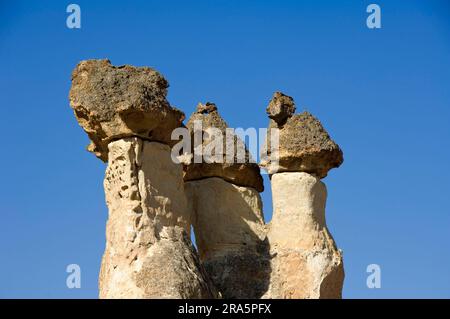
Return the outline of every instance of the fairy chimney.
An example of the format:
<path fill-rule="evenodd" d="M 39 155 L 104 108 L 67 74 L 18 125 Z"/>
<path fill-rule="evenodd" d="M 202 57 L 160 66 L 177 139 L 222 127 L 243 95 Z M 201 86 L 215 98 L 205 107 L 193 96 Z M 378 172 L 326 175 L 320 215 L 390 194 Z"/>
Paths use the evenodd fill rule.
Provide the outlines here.
<path fill-rule="evenodd" d="M 148 67 L 114 66 L 107 60 L 81 61 L 73 71 L 70 103 L 76 118 L 91 140 L 88 150 L 107 163 L 104 185 L 108 214 L 106 230 L 106 245 L 99 278 L 99 294 L 103 298 L 341 298 L 344 277 L 343 258 L 326 226 L 325 211 L 327 191 L 322 180 L 332 168 L 339 167 L 343 161 L 342 151 L 330 137 L 318 120 L 308 112 L 296 114 L 294 99 L 279 92 L 275 93 L 266 110 L 270 123 L 260 165 L 255 163 L 244 143 L 221 117 L 214 103 L 200 103 L 184 127 L 184 113 L 171 106 L 166 98 L 168 83 L 158 72 Z M 272 221 L 265 225 L 260 194 L 264 189 L 259 165 L 270 174 L 274 209 Z M 179 128 L 188 135 L 188 154 L 176 154 L 174 134 Z M 193 247 L 190 237 L 191 225 L 195 232 L 197 250 Z"/>
<path fill-rule="evenodd" d="M 73 72 L 70 102 L 79 123 L 87 133 L 91 141 L 88 150 L 107 163 L 104 186 L 109 215 L 106 230 L 106 248 L 103 256 L 99 281 L 100 298 L 211 298 L 217 296 L 190 241 L 191 217 L 184 190 L 182 166 L 171 161 L 171 131 L 182 125 L 184 114 L 170 105 L 166 98 L 168 83 L 158 72 L 148 67 L 114 66 L 107 60 L 87 60 L 79 63 Z"/>
<path fill-rule="evenodd" d="M 265 236 L 265 227 L 262 209 L 262 202 L 258 191 L 263 191 L 263 184 L 258 165 L 251 162 L 251 157 L 243 142 L 235 135 L 227 132 L 228 125 L 221 117 L 215 104 L 211 103 L 201 104 L 201 102 L 186 124 L 192 135 L 202 134 L 201 144 L 194 147 L 203 149 L 203 156 L 209 148 L 211 155 L 215 156 L 216 162 L 203 159 L 201 163 L 190 162 L 185 168 L 185 188 L 193 214 L 193 222 L 196 242 L 201 260 L 215 285 L 224 298 L 260 298 L 268 288 L 270 274 L 269 270 L 270 264 L 268 253 L 269 248 Z M 238 147 L 242 148 L 241 154 L 244 158 L 238 159 Z M 218 147 L 211 150 L 209 145 L 214 144 Z M 216 130 L 215 135 L 212 129 Z"/>
<path fill-rule="evenodd" d="M 279 140 L 278 163 L 273 163 L 269 156 L 262 164 L 271 176 L 271 182 L 273 201 L 273 217 L 268 227 L 267 236 L 270 244 L 272 259 L 272 270 L 270 286 L 265 296 L 269 298 L 341 298 L 344 274 L 342 253 L 337 247 L 326 225 L 325 210 L 327 191 L 325 184 L 320 180 L 327 175 L 329 170 L 342 164 L 343 156 L 341 149 L 330 137 L 321 124 L 314 116 L 307 112 L 295 114 L 295 106 L 292 98 L 277 91 L 266 109 L 270 119 L 267 142 L 270 145 L 270 136 L 274 130 L 278 130 Z"/>

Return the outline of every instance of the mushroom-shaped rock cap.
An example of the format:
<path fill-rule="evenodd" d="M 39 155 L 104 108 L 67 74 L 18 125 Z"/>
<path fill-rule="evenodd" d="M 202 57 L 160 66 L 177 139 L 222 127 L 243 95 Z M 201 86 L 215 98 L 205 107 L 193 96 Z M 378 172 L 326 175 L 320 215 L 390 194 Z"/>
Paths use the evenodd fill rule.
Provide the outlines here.
<path fill-rule="evenodd" d="M 265 159 L 259 164 L 271 174 L 278 172 L 306 172 L 315 175 L 320 178 L 326 177 L 329 170 L 333 168 L 338 167 L 343 163 L 343 154 L 340 148 L 330 137 L 318 119 L 308 112 L 288 116 L 282 125 L 271 119 L 269 126 L 265 149 L 267 149 L 267 156 L 261 156 Z M 272 129 L 279 129 L 279 137 L 278 166 L 271 159 L 271 146 L 270 136 Z"/>
<path fill-rule="evenodd" d="M 253 162 L 250 154 L 241 139 L 234 134 L 226 134 L 227 124 L 220 115 L 215 104 L 209 102 L 205 104 L 199 103 L 196 110 L 191 116 L 186 126 L 189 130 L 193 141 L 192 150 L 199 145 L 195 145 L 196 139 L 194 135 L 199 134 L 200 124 L 203 137 L 199 142 L 203 150 L 203 158 L 200 163 L 196 163 L 193 158 L 185 167 L 184 181 L 189 181 L 198 180 L 210 177 L 219 177 L 238 186 L 252 187 L 261 193 L 264 188 L 259 166 Z M 222 150 L 211 147 L 214 143 L 217 137 L 210 129 L 217 129 L 217 135 L 222 137 Z M 214 160 L 205 161 L 205 154 L 208 147 L 211 151 L 211 155 L 216 156 L 221 159 L 221 163 Z M 227 158 L 227 150 L 234 150 L 233 153 L 229 152 Z M 244 154 L 242 159 L 237 155 Z M 238 152 L 239 147 L 243 152 Z"/>
<path fill-rule="evenodd" d="M 128 65 L 114 67 L 109 60 L 89 60 L 78 63 L 72 74 L 72 85 L 69 98 L 71 106 L 79 123 L 87 133 L 92 142 L 87 148 L 103 161 L 107 161 L 108 155 L 107 144 L 112 140 L 132 136 L 137 136 L 150 141 L 156 141 L 167 144 L 172 145 L 171 134 L 172 130 L 183 125 L 184 113 L 175 108 L 171 107 L 166 99 L 168 83 L 158 72 L 148 67 L 136 67 Z"/>

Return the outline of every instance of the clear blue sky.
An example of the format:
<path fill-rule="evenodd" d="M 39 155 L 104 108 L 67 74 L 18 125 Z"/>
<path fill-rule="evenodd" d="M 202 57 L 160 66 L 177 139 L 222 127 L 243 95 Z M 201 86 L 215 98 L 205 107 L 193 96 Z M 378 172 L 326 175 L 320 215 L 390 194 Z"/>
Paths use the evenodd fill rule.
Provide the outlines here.
<path fill-rule="evenodd" d="M 108 58 L 114 63 L 153 66 L 170 81 L 169 101 L 189 115 L 199 101 L 214 101 L 231 127 L 267 127 L 265 108 L 273 92 L 278 89 L 295 98 L 299 110 L 307 109 L 319 118 L 344 151 L 345 163 L 324 180 L 328 187 L 327 219 L 329 227 L 344 254 L 346 274 L 344 298 L 450 297 L 450 1 L 367 1 L 363 0 L 329 1 L 141 1 L 107 2 L 73 1 L 81 6 L 83 28 L 74 31 L 66 27 L 66 1 L 0 1 L 0 99 L 3 114 L 0 119 L 2 180 L 0 187 L 0 297 L 97 297 L 97 278 L 105 241 L 105 224 L 107 213 L 102 185 L 105 165 L 84 149 L 89 140 L 77 123 L 68 104 L 71 71 L 81 59 Z M 365 25 L 367 4 L 378 3 L 382 10 L 382 30 L 369 30 Z M 366 287 L 366 266 L 372 263 L 380 264 L 382 271 L 382 288 L 371 290 Z M 82 271 L 82 289 L 66 289 L 66 265 L 78 263 Z M 272 209 L 268 180 L 263 196 L 266 219 L 270 219 Z"/>

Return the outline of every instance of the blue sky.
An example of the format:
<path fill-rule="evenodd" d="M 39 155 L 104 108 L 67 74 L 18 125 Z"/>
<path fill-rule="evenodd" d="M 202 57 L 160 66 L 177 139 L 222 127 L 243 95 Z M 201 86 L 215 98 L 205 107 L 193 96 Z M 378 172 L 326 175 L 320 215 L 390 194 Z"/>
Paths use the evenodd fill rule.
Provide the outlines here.
<path fill-rule="evenodd" d="M 108 58 L 114 63 L 151 66 L 160 71 L 170 82 L 169 101 L 189 115 L 199 101 L 214 101 L 231 127 L 267 127 L 265 108 L 274 91 L 279 90 L 294 97 L 299 111 L 307 109 L 318 117 L 344 152 L 345 161 L 342 167 L 332 171 L 324 181 L 328 185 L 327 223 L 339 247 L 343 249 L 346 274 L 344 298 L 450 298 L 450 172 L 450 4 L 447 0 L 375 1 L 230 1 L 128 1 L 124 2 L 76 1 L 81 7 L 82 28 L 76 31 L 65 26 L 69 1 L 0 1 L 0 97 L 3 114 L 0 120 L 2 182 L 0 188 L 0 297 L 77 298 L 96 298 L 98 273 L 105 242 L 105 225 L 107 214 L 102 185 L 105 165 L 84 149 L 89 140 L 77 123 L 68 104 L 71 71 L 81 59 Z M 373 2 L 382 8 L 382 30 L 369 30 L 366 26 L 366 6 Z M 79 263 L 82 272 L 81 289 L 67 289 L 65 266 Z M 368 289 L 366 267 L 373 263 L 380 264 L 382 272 L 381 289 Z M 266 219 L 271 218 L 270 188 L 267 180 L 263 196 Z"/>

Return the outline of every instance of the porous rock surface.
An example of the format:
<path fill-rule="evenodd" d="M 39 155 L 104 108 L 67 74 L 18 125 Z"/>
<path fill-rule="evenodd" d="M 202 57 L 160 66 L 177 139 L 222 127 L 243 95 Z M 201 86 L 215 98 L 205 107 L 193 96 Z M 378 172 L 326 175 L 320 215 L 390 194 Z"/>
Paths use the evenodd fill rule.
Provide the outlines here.
<path fill-rule="evenodd" d="M 137 136 L 150 141 L 156 141 L 172 145 L 171 133 L 174 128 L 181 126 L 184 118 L 184 113 L 177 109 L 172 107 L 166 99 L 168 83 L 160 73 L 148 67 L 136 67 L 128 65 L 118 66 L 113 66 L 109 60 L 88 60 L 78 63 L 72 74 L 72 85 L 69 97 L 71 106 L 79 123 L 86 132 L 91 140 L 88 150 L 104 161 L 107 161 L 108 151 L 107 146 L 110 141 L 131 136 Z"/>
<path fill-rule="evenodd" d="M 266 239 L 266 233 L 262 210 L 262 203 L 259 192 L 263 190 L 263 183 L 258 164 L 249 162 L 251 157 L 243 142 L 235 135 L 227 137 L 226 132 L 228 126 L 219 113 L 215 104 L 211 103 L 204 104 L 200 103 L 188 121 L 187 126 L 192 136 L 199 133 L 194 130 L 200 122 L 203 133 L 200 147 L 206 148 L 215 138 L 209 128 L 218 129 L 223 140 L 221 152 L 217 153 L 215 148 L 212 154 L 218 154 L 223 163 L 209 162 L 196 163 L 190 162 L 185 168 L 185 183 L 186 193 L 192 213 L 196 242 L 201 260 L 207 272 L 214 284 L 220 292 L 223 298 L 260 298 L 269 286 L 270 266 L 269 245 Z M 243 147 L 245 159 L 245 163 L 239 163 L 237 147 Z"/>
<path fill-rule="evenodd" d="M 106 249 L 103 257 L 99 281 L 100 298 L 210 298 L 217 297 L 217 293 L 211 284 L 190 241 L 190 214 L 187 205 L 182 178 L 182 167 L 170 161 L 170 148 L 166 145 L 155 142 L 144 141 L 135 137 L 121 139 L 108 144 L 109 158 L 104 185 L 109 214 L 106 231 Z"/>
<path fill-rule="evenodd" d="M 184 179 L 187 181 L 211 177 L 220 177 L 236 185 L 252 187 L 261 193 L 264 189 L 263 182 L 258 164 L 251 162 L 251 156 L 242 141 L 235 135 L 231 138 L 226 138 L 226 129 L 228 126 L 219 113 L 216 105 L 212 103 L 203 104 L 199 103 L 196 110 L 191 116 L 186 126 L 193 137 L 194 133 L 194 122 L 201 123 L 203 133 L 202 148 L 206 147 L 213 139 L 208 132 L 209 127 L 219 129 L 222 133 L 223 142 L 222 153 L 218 155 L 223 158 L 220 163 L 208 163 L 204 161 L 200 163 L 191 162 L 185 168 L 185 174 Z M 227 160 L 227 142 L 234 150 L 234 156 L 230 156 L 231 160 Z M 237 147 L 242 147 L 245 152 L 244 157 L 239 163 Z M 214 155 L 217 151 L 213 149 L 212 154 Z"/>
<path fill-rule="evenodd" d="M 296 109 L 293 98 L 284 94 L 280 92 L 275 92 L 272 99 L 269 103 L 268 107 L 266 109 L 266 113 L 268 114 L 269 118 L 276 122 L 279 125 L 283 125 L 289 117 L 290 118 L 294 113 Z"/>
<path fill-rule="evenodd" d="M 116 68 L 107 60 L 91 60 L 80 62 L 73 72 L 70 102 L 79 123 L 87 133 L 92 142 L 89 150 L 108 163 L 104 186 L 109 215 L 106 230 L 106 245 L 99 278 L 99 293 L 101 298 L 214 298 L 219 296 L 203 267 L 190 240 L 191 214 L 185 198 L 182 165 L 174 163 L 171 158 L 171 134 L 173 129 L 182 126 L 183 113 L 170 106 L 166 99 L 168 83 L 157 71 L 146 67 L 121 66 Z"/>
<path fill-rule="evenodd" d="M 259 192 L 264 190 L 258 164 L 248 162 L 251 154 L 244 148 L 246 163 L 237 163 L 235 154 L 233 163 L 228 163 L 227 144 L 232 143 L 234 147 L 243 142 L 236 136 L 223 140 L 223 163 L 188 162 L 183 165 L 175 163 L 171 158 L 172 130 L 183 126 L 184 113 L 170 106 L 166 99 L 168 83 L 157 71 L 146 67 L 114 66 L 107 60 L 81 61 L 73 72 L 70 99 L 76 118 L 91 140 L 89 150 L 108 163 L 104 186 L 109 213 L 106 231 L 106 245 L 99 278 L 100 298 L 341 298 L 344 275 L 342 255 L 326 226 L 325 218 L 326 186 L 319 180 L 326 176 L 329 170 L 340 165 L 343 160 L 342 150 L 331 139 L 318 120 L 308 113 L 295 114 L 295 105 L 292 98 L 277 91 L 266 110 L 270 120 L 266 148 L 269 152 L 261 164 L 271 176 L 274 211 L 272 222 L 264 224 L 262 204 Z M 223 136 L 228 126 L 213 103 L 199 104 L 186 126 L 194 136 L 194 123 L 200 121 L 205 134 L 201 146 L 207 147 L 213 138 L 207 134 L 208 128 L 217 128 Z M 279 133 L 279 162 L 272 161 L 271 134 L 276 129 Z M 190 226 L 194 227 L 198 253 L 190 241 Z"/>
<path fill-rule="evenodd" d="M 343 162 L 343 154 L 340 148 L 330 137 L 318 119 L 308 112 L 304 112 L 300 114 L 294 114 L 295 109 L 292 98 L 282 95 L 282 93 L 276 92 L 266 111 L 271 119 L 269 124 L 268 133 L 264 150 L 267 154 L 260 165 L 267 170 L 269 174 L 280 172 L 307 172 L 315 175 L 320 178 L 326 177 L 330 169 L 340 166 Z M 273 129 L 278 130 L 279 138 L 278 163 L 274 163 L 271 159 L 271 141 L 270 136 Z M 282 122 L 278 114 L 282 114 Z"/>

